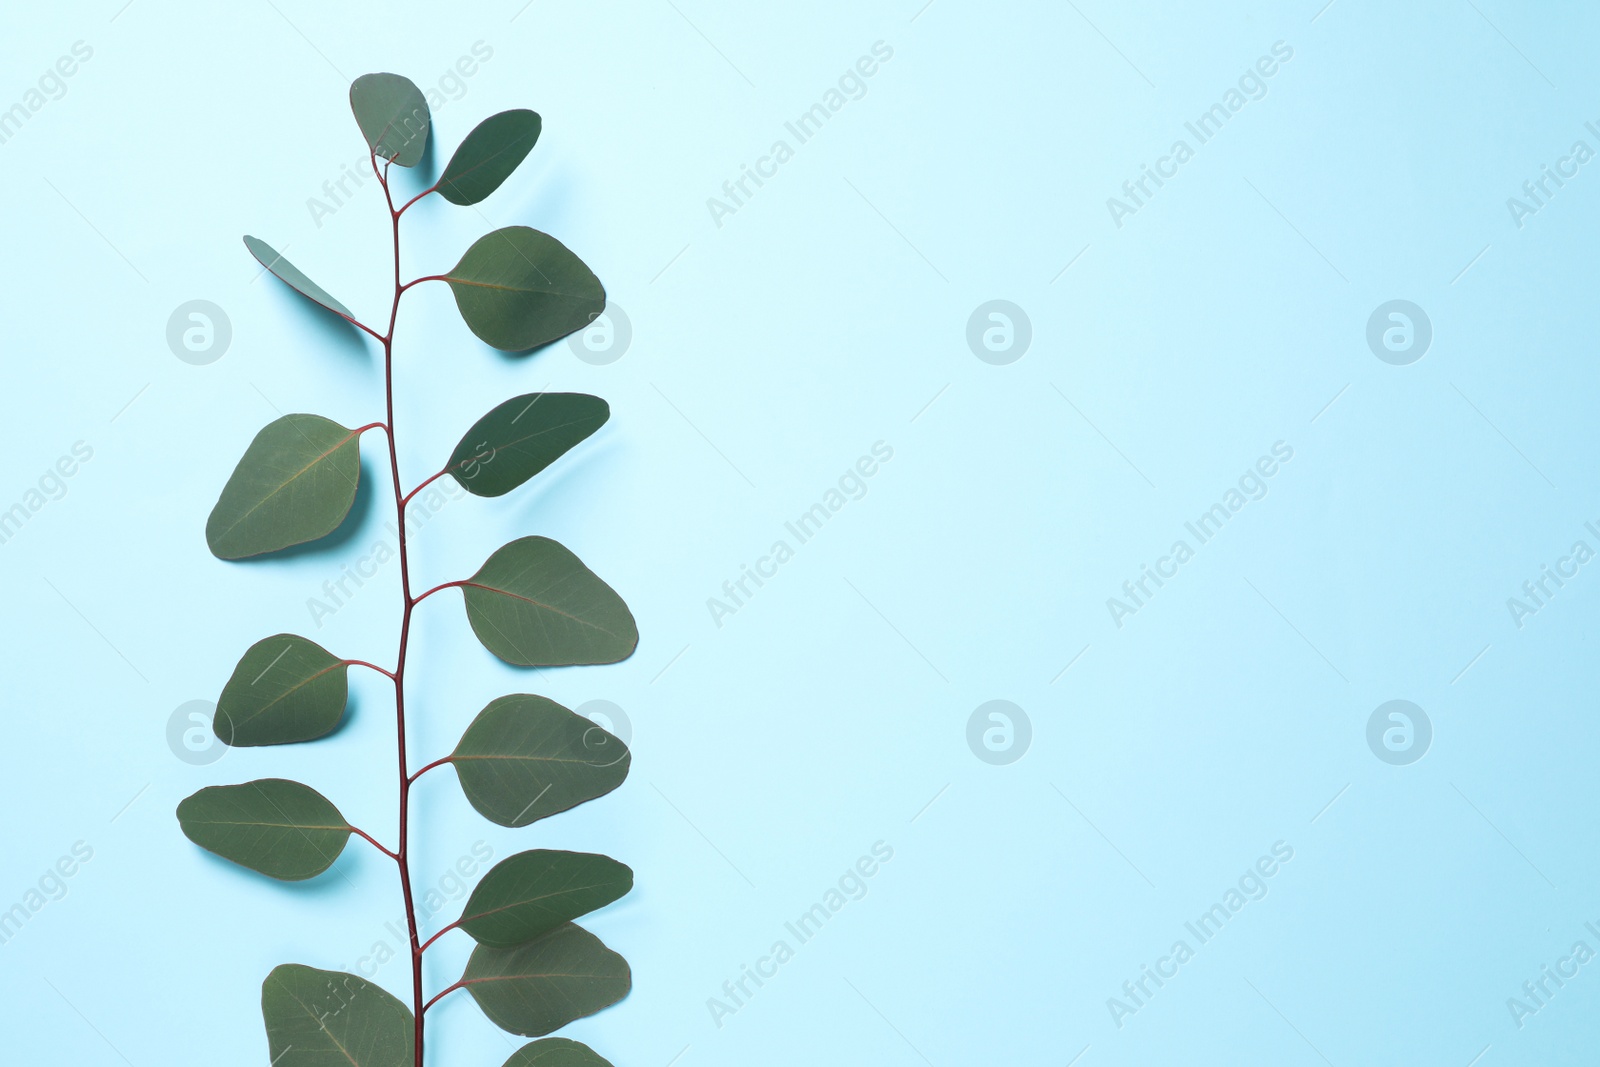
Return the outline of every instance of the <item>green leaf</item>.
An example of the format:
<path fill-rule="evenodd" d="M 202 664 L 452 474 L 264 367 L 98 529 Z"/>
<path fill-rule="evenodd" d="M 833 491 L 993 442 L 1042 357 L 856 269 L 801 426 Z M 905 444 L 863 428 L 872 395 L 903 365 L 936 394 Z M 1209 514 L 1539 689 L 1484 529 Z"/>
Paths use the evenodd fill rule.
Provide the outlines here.
<path fill-rule="evenodd" d="M 265 268 L 298 292 L 320 305 L 353 322 L 355 317 L 344 305 L 264 242 L 252 236 L 246 235 L 242 238 L 250 252 Z"/>
<path fill-rule="evenodd" d="M 287 963 L 274 969 L 262 984 L 262 1009 L 273 1067 L 413 1067 L 415 1056 L 415 1021 L 410 1009 L 384 989 L 355 975 Z M 548 1067 L 556 1067 L 557 1061 L 548 1061 Z"/>
<path fill-rule="evenodd" d="M 371 150 L 378 156 L 405 167 L 415 166 L 423 156 L 429 134 L 430 116 L 428 105 L 421 91 L 407 78 L 390 72 L 361 75 L 351 85 L 349 94 L 352 111 Z"/>
<path fill-rule="evenodd" d="M 492 194 L 518 166 L 534 146 L 541 132 L 541 117 L 531 110 L 519 109 L 502 112 L 492 116 L 475 127 L 463 141 L 444 170 L 437 184 L 441 196 L 458 205 L 476 204 Z"/>
<path fill-rule="evenodd" d="M 603 399 L 585 394 L 563 393 L 533 393 L 516 397 L 499 405 L 475 423 L 455 449 L 446 468 L 467 491 L 486 498 L 500 496 L 523 484 L 601 427 L 609 417 L 609 406 Z"/>
<path fill-rule="evenodd" d="M 527 694 L 514 694 L 492 700 L 470 724 L 450 757 L 470 804 L 485 817 L 503 826 L 521 827 L 612 791 L 625 780 L 632 757 L 624 743 L 591 721 L 546 698 Z"/>
<path fill-rule="evenodd" d="M 571 1022 L 604 1009 L 626 996 L 632 984 L 628 963 L 586 930 L 568 923 L 525 945 L 508 949 L 479 945 L 469 959 L 462 981 L 485 1014 L 502 1029 L 526 1036 L 543 1036 Z"/>
<path fill-rule="evenodd" d="M 184 833 L 194 843 L 222 857 L 266 875 L 285 881 L 302 881 L 326 871 L 340 855 L 352 830 L 335 806 L 318 792 L 297 782 L 280 779 L 263 779 L 243 784 L 203 788 L 180 803 L 176 812 Z"/>
<path fill-rule="evenodd" d="M 279 634 L 256 643 L 244 654 L 218 700 L 213 726 L 216 736 L 230 746 L 245 747 L 301 742 L 324 736 L 337 726 L 343 714 L 348 696 L 348 664 L 312 641 L 292 634 Z"/>
<path fill-rule="evenodd" d="M 505 1062 L 504 1067 L 614 1067 L 611 1063 L 581 1043 L 563 1038 L 546 1038 L 527 1044 L 517 1051 Z"/>
<path fill-rule="evenodd" d="M 475 335 L 494 348 L 511 351 L 528 350 L 559 339 L 590 324 L 605 309 L 605 292 L 599 280 L 578 257 L 553 237 L 522 225 L 493 231 L 474 243 L 444 279 L 449 283 L 464 321 Z"/>
<path fill-rule="evenodd" d="M 319 415 L 293 414 L 277 419 L 259 431 L 230 477 L 207 521 L 206 538 L 212 553 L 222 559 L 240 559 L 315 540 L 329 534 L 341 524 L 355 500 L 360 472 L 359 434 Z"/>
<path fill-rule="evenodd" d="M 469 623 L 482 644 L 505 662 L 523 666 L 587 665 L 617 662 L 631 655 L 639 641 L 636 624 L 624 601 L 563 545 L 544 537 L 532 536 L 513 541 L 496 551 L 462 587 Z"/>
<path fill-rule="evenodd" d="M 493 867 L 474 889 L 459 921 L 460 927 L 481 944 L 507 948 L 527 942 L 562 924 L 617 900 L 633 887 L 633 872 L 629 867 L 604 855 L 550 850 L 532 850 L 513 855 Z"/>

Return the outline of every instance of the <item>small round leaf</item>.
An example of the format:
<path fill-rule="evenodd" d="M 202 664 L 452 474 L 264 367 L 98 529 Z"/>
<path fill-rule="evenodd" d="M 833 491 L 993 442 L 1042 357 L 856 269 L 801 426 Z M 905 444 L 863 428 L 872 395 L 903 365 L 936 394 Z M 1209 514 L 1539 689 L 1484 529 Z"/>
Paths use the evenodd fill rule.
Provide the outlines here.
<path fill-rule="evenodd" d="M 218 700 L 213 726 L 216 736 L 230 746 L 247 747 L 301 742 L 324 736 L 337 726 L 345 710 L 348 692 L 348 664 L 312 641 L 293 634 L 279 634 L 256 643 L 244 654 Z"/>
<path fill-rule="evenodd" d="M 450 758 L 470 804 L 488 819 L 503 826 L 521 827 L 608 793 L 625 781 L 632 758 L 625 744 L 593 722 L 544 697 L 517 693 L 492 700 L 468 726 Z"/>
<path fill-rule="evenodd" d="M 562 924 L 618 900 L 633 887 L 633 871 L 627 866 L 604 855 L 551 850 L 531 850 L 508 857 L 490 870 L 476 886 L 465 907 L 458 925 L 479 943 L 508 948 L 531 940 Z"/>
<path fill-rule="evenodd" d="M 469 133 L 446 166 L 437 184 L 441 196 L 457 205 L 471 205 L 482 201 L 498 188 L 530 152 L 541 132 L 541 117 L 531 110 L 519 109 L 498 113 L 485 120 Z"/>
<path fill-rule="evenodd" d="M 496 551 L 462 587 L 469 623 L 482 644 L 502 660 L 519 666 L 548 666 L 602 664 L 627 659 L 638 643 L 637 623 L 621 598 L 565 547 L 545 537 L 531 536 L 515 540 Z"/>
<path fill-rule="evenodd" d="M 522 225 L 495 230 L 476 241 L 444 279 L 449 283 L 464 321 L 475 335 L 494 348 L 521 352 L 552 342 L 589 325 L 605 308 L 605 292 L 599 280 L 575 254 L 549 235 Z"/>
<path fill-rule="evenodd" d="M 508 949 L 479 945 L 469 959 L 462 981 L 485 1014 L 502 1029 L 526 1036 L 543 1036 L 575 1020 L 596 1013 L 625 997 L 631 988 L 631 974 L 627 962 L 587 931 L 568 923 L 525 945 Z"/>
<path fill-rule="evenodd" d="M 263 779 L 239 785 L 206 787 L 179 803 L 177 814 L 183 832 L 194 843 L 222 857 L 276 879 L 299 882 L 324 872 L 338 859 L 352 830 L 333 803 L 306 785 L 282 779 Z"/>
<path fill-rule="evenodd" d="M 343 522 L 354 502 L 360 473 L 359 434 L 316 414 L 290 414 L 273 421 L 257 434 L 226 484 L 208 520 L 206 531 L 208 546 L 217 557 L 233 561 L 326 537 Z"/>

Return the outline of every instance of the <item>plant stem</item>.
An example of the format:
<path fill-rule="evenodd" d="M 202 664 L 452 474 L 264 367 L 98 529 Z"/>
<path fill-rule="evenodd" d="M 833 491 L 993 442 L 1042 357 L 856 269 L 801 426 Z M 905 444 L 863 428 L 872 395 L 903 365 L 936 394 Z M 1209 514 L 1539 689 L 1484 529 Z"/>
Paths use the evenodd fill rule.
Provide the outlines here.
<path fill-rule="evenodd" d="M 410 875 L 408 842 L 410 777 L 406 752 L 404 681 L 411 616 L 416 603 L 410 592 L 404 494 L 402 490 L 395 437 L 395 414 L 393 380 L 393 340 L 399 304 L 403 292 L 399 272 L 399 237 L 400 211 L 396 211 L 387 178 L 387 165 L 379 173 L 375 154 L 371 157 L 374 171 L 383 188 L 391 219 L 394 269 L 394 288 L 388 329 L 383 338 L 386 417 L 387 435 L 398 528 L 397 536 L 403 606 L 396 669 L 393 676 L 395 686 L 399 785 L 398 848 L 394 856 L 398 865 L 411 946 L 411 962 L 415 1024 L 414 1038 L 416 1067 L 424 1067 L 424 1046 L 423 948 L 419 937 Z"/>

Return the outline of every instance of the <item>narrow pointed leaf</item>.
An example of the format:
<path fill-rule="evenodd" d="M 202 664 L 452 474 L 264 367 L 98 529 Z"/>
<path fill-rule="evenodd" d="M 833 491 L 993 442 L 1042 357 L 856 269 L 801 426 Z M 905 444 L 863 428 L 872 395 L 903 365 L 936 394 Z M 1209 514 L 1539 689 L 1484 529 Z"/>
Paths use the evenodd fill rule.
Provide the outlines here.
<path fill-rule="evenodd" d="M 509 949 L 478 945 L 469 959 L 462 981 L 485 1014 L 502 1029 L 526 1036 L 543 1036 L 575 1020 L 596 1013 L 625 997 L 632 986 L 628 963 L 586 930 L 568 923 L 525 945 Z"/>
<path fill-rule="evenodd" d="M 226 859 L 280 880 L 301 881 L 322 873 L 336 861 L 351 834 L 351 827 L 331 802 L 307 785 L 281 779 L 263 779 L 239 785 L 206 787 L 179 803 L 177 814 L 182 830 L 194 843 Z"/>
<path fill-rule="evenodd" d="M 609 417 L 609 407 L 603 399 L 585 394 L 563 393 L 532 393 L 502 403 L 476 422 L 454 450 L 446 469 L 469 492 L 486 497 L 501 496 L 532 478 L 603 425 Z"/>
<path fill-rule="evenodd" d="M 226 484 L 207 522 L 206 537 L 212 553 L 222 559 L 240 559 L 319 539 L 338 528 L 355 500 L 360 471 L 359 434 L 321 416 L 293 413 L 273 421 L 257 434 Z"/>
<path fill-rule="evenodd" d="M 498 113 L 483 121 L 464 139 L 445 168 L 437 184 L 441 196 L 457 205 L 470 205 L 482 201 L 497 189 L 530 152 L 541 132 L 541 117 L 531 110 L 519 109 Z"/>
<path fill-rule="evenodd" d="M 633 872 L 629 867 L 604 855 L 550 850 L 532 850 L 513 855 L 493 867 L 476 886 L 465 907 L 458 925 L 479 943 L 499 947 L 512 947 L 531 940 L 559 926 L 617 900 L 633 887 Z"/>
<path fill-rule="evenodd" d="M 249 251 L 265 268 L 298 292 L 320 305 L 353 322 L 355 317 L 345 306 L 266 243 L 252 236 L 246 235 L 243 239 Z"/>
<path fill-rule="evenodd" d="M 527 1044 L 513 1054 L 502 1067 L 614 1067 L 611 1063 L 582 1043 L 562 1038 L 546 1038 Z"/>
<path fill-rule="evenodd" d="M 517 693 L 491 701 L 468 727 L 450 758 L 470 804 L 488 819 L 503 826 L 520 827 L 608 793 L 624 781 L 632 758 L 624 742 L 589 720 L 544 697 Z"/>
<path fill-rule="evenodd" d="M 552 342 L 589 325 L 605 308 L 605 292 L 596 275 L 574 254 L 553 237 L 525 226 L 513 226 L 491 232 L 474 243 L 445 278 L 452 290 L 462 317 L 475 336 L 501 350 L 524 351 Z"/>
<path fill-rule="evenodd" d="M 369 146 L 377 156 L 405 167 L 413 167 L 421 160 L 427 143 L 431 118 L 427 103 L 421 91 L 408 78 L 390 73 L 373 73 L 358 77 L 350 86 L 350 102 L 353 113 Z"/>
<path fill-rule="evenodd" d="M 345 710 L 348 693 L 348 664 L 312 641 L 296 635 L 279 634 L 256 643 L 243 656 L 218 700 L 212 729 L 225 744 L 241 747 L 295 743 L 324 736 L 337 726 Z"/>
<path fill-rule="evenodd" d="M 415 1056 L 414 1015 L 403 1003 L 382 988 L 355 975 L 287 963 L 274 969 L 262 984 L 262 1008 L 272 1067 L 413 1067 Z M 557 1061 L 549 1061 L 540 1067 L 557 1067 Z"/>
<path fill-rule="evenodd" d="M 469 623 L 482 644 L 502 660 L 523 667 L 614 663 L 631 655 L 638 641 L 637 625 L 623 600 L 561 544 L 543 537 L 531 536 L 515 540 L 496 551 L 462 587 Z"/>

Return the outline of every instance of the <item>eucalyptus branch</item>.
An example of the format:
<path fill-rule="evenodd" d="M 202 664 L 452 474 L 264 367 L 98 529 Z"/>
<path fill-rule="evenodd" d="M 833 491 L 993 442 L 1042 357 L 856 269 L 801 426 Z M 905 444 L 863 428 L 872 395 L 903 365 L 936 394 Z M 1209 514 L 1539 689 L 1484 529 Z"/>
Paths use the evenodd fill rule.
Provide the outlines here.
<path fill-rule="evenodd" d="M 405 508 L 423 488 L 448 475 L 476 497 L 497 497 L 518 488 L 598 430 L 610 417 L 605 400 L 581 394 L 526 394 L 501 403 L 472 425 L 440 470 L 405 493 L 400 470 L 396 412 L 395 333 L 401 297 L 424 280 L 448 283 L 468 330 L 491 347 L 519 351 L 544 346 L 587 325 L 605 309 L 605 291 L 588 267 L 554 238 L 523 226 L 500 229 L 474 242 L 451 270 L 401 283 L 400 219 L 410 207 L 434 192 L 455 205 L 477 204 L 505 182 L 537 142 L 542 120 L 530 110 L 505 111 L 482 122 L 463 141 L 435 183 L 396 207 L 390 167 L 414 167 L 423 156 L 431 125 L 426 100 L 409 79 L 372 73 L 351 84 L 350 101 L 390 216 L 392 288 L 386 331 L 380 334 L 263 241 L 246 236 L 246 247 L 265 268 L 300 294 L 368 334 L 382 346 L 384 419 L 351 430 L 318 415 L 285 415 L 259 431 L 227 482 L 207 522 L 207 545 L 220 560 L 246 560 L 325 538 L 346 523 L 358 491 L 362 434 L 383 429 L 398 530 L 400 612 L 394 670 L 337 655 L 304 637 L 277 633 L 247 649 L 219 697 L 213 729 L 224 743 L 241 747 L 316 741 L 337 729 L 348 702 L 348 668 L 365 667 L 391 679 L 395 693 L 398 846 L 392 850 L 346 820 L 332 801 L 306 784 L 275 778 L 202 789 L 178 805 L 183 833 L 203 848 L 271 877 L 292 881 L 318 877 L 334 864 L 353 835 L 396 862 L 410 943 L 410 1006 L 367 979 L 296 964 L 278 966 L 264 981 L 261 1001 L 272 1065 L 310 1067 L 335 1061 L 358 1067 L 423 1067 L 426 1010 L 450 992 L 465 988 L 492 1021 L 514 1034 L 543 1035 L 621 1000 L 632 986 L 627 962 L 572 920 L 611 903 L 632 889 L 632 870 L 602 855 L 544 850 L 521 851 L 494 866 L 472 891 L 460 917 L 421 940 L 411 870 L 412 787 L 426 772 L 451 763 L 469 803 L 492 822 L 518 828 L 600 796 L 622 784 L 632 759 L 622 741 L 548 698 L 520 693 L 494 699 L 475 717 L 452 752 L 409 771 L 406 688 L 413 611 L 443 589 L 461 588 L 468 623 L 486 650 L 512 665 L 538 667 L 614 663 L 631 655 L 639 639 L 633 617 L 620 597 L 562 545 L 538 535 L 517 538 L 490 555 L 474 575 L 413 594 Z M 423 954 L 443 934 L 459 928 L 478 942 L 460 979 L 425 1000 Z M 546 1038 L 519 1048 L 505 1067 L 530 1067 L 552 1052 L 574 1067 L 608 1067 L 606 1060 L 577 1042 Z"/>

